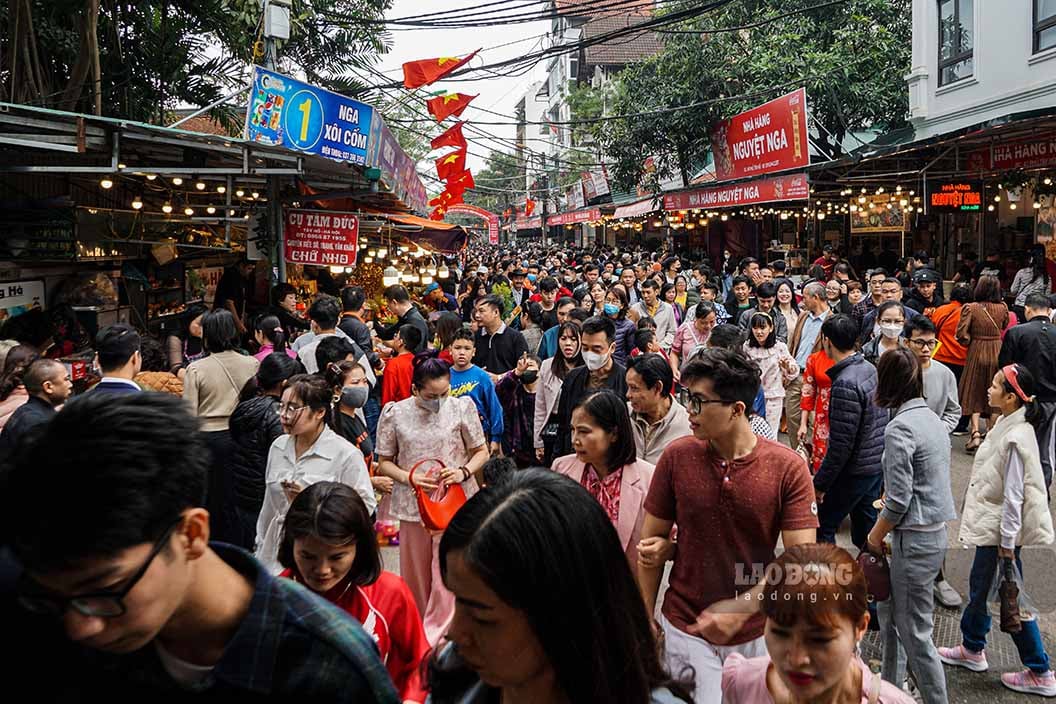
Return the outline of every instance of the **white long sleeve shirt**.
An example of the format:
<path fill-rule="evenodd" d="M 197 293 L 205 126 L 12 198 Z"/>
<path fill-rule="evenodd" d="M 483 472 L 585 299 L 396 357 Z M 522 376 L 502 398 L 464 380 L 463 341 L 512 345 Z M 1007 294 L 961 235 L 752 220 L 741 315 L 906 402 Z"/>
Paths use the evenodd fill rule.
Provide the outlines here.
<path fill-rule="evenodd" d="M 290 504 L 282 485 L 283 481 L 295 483 L 302 489 L 321 481 L 331 481 L 346 484 L 355 490 L 363 500 L 370 514 L 376 510 L 377 502 L 362 452 L 327 426 L 314 444 L 298 458 L 295 449 L 295 439 L 289 435 L 283 435 L 276 439 L 270 448 L 267 463 L 265 496 L 261 512 L 258 518 L 255 556 L 273 575 L 281 571 L 277 556 L 285 516 Z"/>
<path fill-rule="evenodd" d="M 1001 540 L 1001 547 L 1008 549 L 1014 549 L 1022 526 L 1022 512 L 1024 501 L 1024 464 L 1016 449 L 1012 448 L 1009 454 L 1008 464 L 1005 477 L 1004 496 L 1000 526 Z"/>

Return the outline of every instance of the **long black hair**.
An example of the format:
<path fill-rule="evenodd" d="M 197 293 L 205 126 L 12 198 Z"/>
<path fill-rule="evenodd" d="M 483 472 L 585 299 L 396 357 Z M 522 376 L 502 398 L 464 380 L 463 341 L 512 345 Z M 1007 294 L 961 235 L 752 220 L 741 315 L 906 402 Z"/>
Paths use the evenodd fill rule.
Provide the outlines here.
<path fill-rule="evenodd" d="M 601 390 L 583 398 L 574 408 L 581 409 L 588 414 L 598 428 L 615 436 L 606 453 L 605 459 L 609 471 L 613 472 L 626 465 L 636 462 L 636 448 L 633 431 L 626 400 L 610 390 Z"/>
<path fill-rule="evenodd" d="M 285 381 L 295 376 L 305 374 L 305 369 L 299 360 L 290 357 L 285 353 L 273 352 L 260 361 L 257 373 L 246 382 L 240 393 L 240 402 L 248 400 L 258 395 L 275 390 Z"/>
<path fill-rule="evenodd" d="M 1012 364 L 1016 371 L 1016 379 L 1020 388 L 1029 400 L 1024 401 L 1004 374 L 1003 388 L 1008 393 L 1014 394 L 1021 405 L 1026 408 L 1025 419 L 1032 425 L 1036 427 L 1045 420 L 1035 396 L 1036 382 L 1034 376 L 1026 366 L 1018 363 Z"/>
<path fill-rule="evenodd" d="M 266 340 L 272 344 L 275 352 L 286 354 L 287 343 L 285 331 L 278 317 L 273 315 L 264 315 L 257 320 L 255 328 Z"/>
<path fill-rule="evenodd" d="M 446 581 L 449 555 L 457 551 L 466 565 L 505 603 L 523 613 L 553 669 L 558 685 L 569 700 L 578 704 L 622 702 L 629 704 L 645 704 L 656 687 L 667 687 L 686 702 L 692 699 L 682 683 L 673 681 L 662 665 L 647 613 L 616 531 L 601 505 L 575 481 L 546 469 L 525 469 L 476 494 L 456 514 L 441 538 L 439 553 L 441 572 Z M 451 701 L 450 681 L 440 677 L 435 667 L 430 674 L 432 693 L 438 702 Z"/>
<path fill-rule="evenodd" d="M 583 365 L 581 338 L 581 324 L 573 321 L 567 321 L 559 326 L 557 336 L 555 343 L 556 347 L 551 364 L 551 372 L 559 379 L 563 380 L 571 369 Z M 580 345 L 574 357 L 570 360 L 566 360 L 560 349 L 560 339 L 566 332 L 574 334 L 580 341 Z"/>

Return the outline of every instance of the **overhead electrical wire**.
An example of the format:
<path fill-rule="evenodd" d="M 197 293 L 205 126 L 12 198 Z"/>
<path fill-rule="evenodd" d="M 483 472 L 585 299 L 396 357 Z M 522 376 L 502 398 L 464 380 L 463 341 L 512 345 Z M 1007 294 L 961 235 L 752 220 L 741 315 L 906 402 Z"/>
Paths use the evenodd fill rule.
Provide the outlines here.
<path fill-rule="evenodd" d="M 402 26 L 436 28 L 465 28 L 528 23 L 568 17 L 579 17 L 587 13 L 592 14 L 621 8 L 625 11 L 636 8 L 644 10 L 653 10 L 656 4 L 650 0 L 585 0 L 581 2 L 567 5 L 563 8 L 550 11 L 514 12 L 528 6 L 541 4 L 537 2 L 523 2 L 516 6 L 488 12 L 463 12 L 455 17 L 442 17 L 431 20 L 408 18 L 356 18 L 359 24 L 379 24 L 389 26 Z M 320 15 L 345 19 L 338 13 L 324 11 Z"/>

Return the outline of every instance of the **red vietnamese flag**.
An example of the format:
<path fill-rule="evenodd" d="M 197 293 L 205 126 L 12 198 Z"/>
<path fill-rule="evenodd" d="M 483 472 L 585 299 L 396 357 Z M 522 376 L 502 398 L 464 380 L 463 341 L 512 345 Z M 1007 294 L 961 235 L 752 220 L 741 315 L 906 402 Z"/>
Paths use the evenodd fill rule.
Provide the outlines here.
<path fill-rule="evenodd" d="M 441 180 L 446 181 L 452 177 L 461 174 L 466 169 L 466 150 L 459 150 L 440 158 L 435 161 L 438 176 Z"/>
<path fill-rule="evenodd" d="M 447 211 L 443 206 L 439 206 L 432 211 L 429 216 L 429 219 L 438 221 L 442 220 Z"/>
<path fill-rule="evenodd" d="M 447 189 L 454 193 L 461 193 L 468 189 L 471 190 L 475 188 L 475 184 L 470 170 L 465 170 L 456 176 L 447 180 Z"/>
<path fill-rule="evenodd" d="M 432 206 L 445 207 L 463 202 L 463 195 L 462 191 L 454 192 L 449 190 L 445 190 L 434 198 L 429 201 L 428 205 Z"/>
<path fill-rule="evenodd" d="M 454 71 L 469 62 L 479 51 L 479 49 L 461 59 L 450 57 L 442 57 L 403 63 L 404 85 L 406 89 L 413 89 L 430 84 Z"/>
<path fill-rule="evenodd" d="M 535 201 L 528 197 L 527 196 L 525 206 L 525 215 L 526 217 L 530 216 L 534 210 L 535 206 Z"/>
<path fill-rule="evenodd" d="M 442 122 L 447 118 L 451 116 L 459 117 L 469 104 L 469 103 L 477 97 L 459 93 L 438 96 L 427 101 L 426 104 L 429 112 L 438 122 Z"/>
<path fill-rule="evenodd" d="M 433 150 L 448 146 L 455 147 L 461 149 L 467 149 L 467 142 L 462 132 L 462 128 L 465 122 L 459 122 L 434 139 L 430 143 Z"/>

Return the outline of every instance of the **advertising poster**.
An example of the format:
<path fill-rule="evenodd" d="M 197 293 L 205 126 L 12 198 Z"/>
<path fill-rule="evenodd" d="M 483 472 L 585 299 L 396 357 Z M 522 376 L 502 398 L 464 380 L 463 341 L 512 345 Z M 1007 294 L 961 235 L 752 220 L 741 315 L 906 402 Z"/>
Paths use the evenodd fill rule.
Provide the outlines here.
<path fill-rule="evenodd" d="M 0 282 L 0 323 L 34 308 L 45 308 L 45 285 L 43 280 L 23 280 L 17 281 Z"/>
<path fill-rule="evenodd" d="M 664 196 L 664 210 L 679 210 L 703 208 L 731 207 L 770 202 L 807 199 L 809 195 L 809 183 L 805 173 L 755 180 L 747 183 L 709 188 Z"/>
<path fill-rule="evenodd" d="M 355 264 L 358 251 L 359 220 L 354 214 L 328 211 L 287 210 L 285 214 L 284 239 L 285 245 L 285 260 L 289 263 L 349 267 Z"/>
<path fill-rule="evenodd" d="M 716 180 L 722 181 L 805 167 L 809 165 L 806 92 L 803 88 L 716 124 L 711 128 L 711 143 L 715 164 Z"/>

